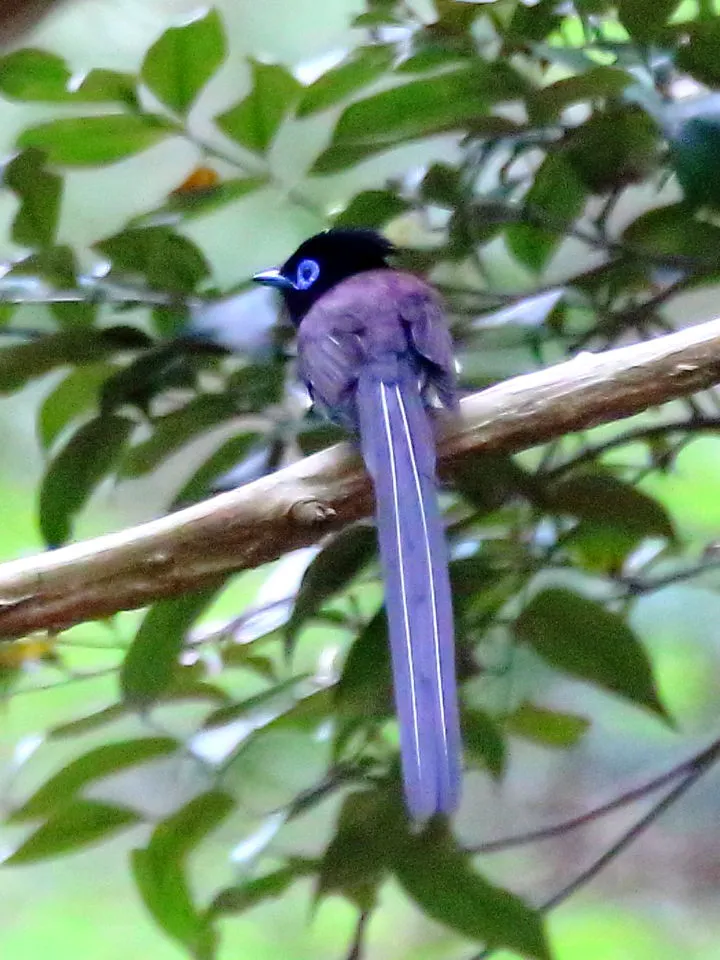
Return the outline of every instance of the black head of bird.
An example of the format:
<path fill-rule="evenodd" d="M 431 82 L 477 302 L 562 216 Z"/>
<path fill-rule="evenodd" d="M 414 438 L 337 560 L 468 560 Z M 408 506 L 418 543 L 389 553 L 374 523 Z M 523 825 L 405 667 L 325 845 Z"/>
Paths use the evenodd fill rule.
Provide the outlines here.
<path fill-rule="evenodd" d="M 255 275 L 254 280 L 275 287 L 281 291 L 293 323 L 297 326 L 319 298 L 343 280 L 362 272 L 389 267 L 388 259 L 395 250 L 392 243 L 374 231 L 362 229 L 338 229 L 322 232 L 305 241 L 280 268 L 264 271 Z"/>

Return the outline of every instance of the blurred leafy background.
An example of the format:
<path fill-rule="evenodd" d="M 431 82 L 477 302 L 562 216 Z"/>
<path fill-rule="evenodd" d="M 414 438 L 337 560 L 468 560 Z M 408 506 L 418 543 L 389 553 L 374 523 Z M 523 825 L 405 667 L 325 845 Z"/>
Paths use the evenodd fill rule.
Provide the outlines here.
<path fill-rule="evenodd" d="M 715 315 L 718 275 L 720 20 L 712 3 L 584 0 L 574 3 L 269 0 L 263 5 L 227 0 L 204 12 L 183 0 L 79 0 L 62 6 L 0 59 L 0 138 L 6 162 L 0 199 L 2 437 L 0 556 L 9 558 L 149 518 L 210 493 L 214 484 L 242 483 L 338 438 L 312 414 L 293 384 L 291 353 L 271 295 L 247 286 L 252 271 L 281 261 L 305 236 L 334 222 L 385 228 L 408 266 L 426 272 L 446 293 L 467 391 L 589 349 L 612 347 Z M 415 840 L 396 822 L 395 751 L 371 532 L 360 524 L 327 545 L 230 580 L 221 591 L 2 647 L 0 950 L 10 960 L 53 950 L 56 956 L 259 957 L 470 957 L 488 935 L 494 909 L 500 913 L 498 942 L 538 956 L 534 913 L 502 914 L 514 903 L 478 880 L 448 898 L 465 849 L 579 815 L 673 767 L 716 735 L 720 684 L 717 546 L 720 470 L 718 397 L 714 391 L 514 458 L 480 458 L 447 492 L 470 773 L 454 836 Z M 549 943 L 559 960 L 720 957 L 717 774 L 711 773 L 588 886 L 548 917 Z M 473 859 L 475 873 L 540 905 L 602 853 L 657 797 L 650 793 L 557 838 Z"/>

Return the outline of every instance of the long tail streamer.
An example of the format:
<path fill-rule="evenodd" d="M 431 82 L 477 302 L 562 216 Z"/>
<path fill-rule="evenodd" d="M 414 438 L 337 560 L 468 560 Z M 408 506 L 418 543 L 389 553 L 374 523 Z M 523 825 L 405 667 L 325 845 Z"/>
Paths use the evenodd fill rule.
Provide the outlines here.
<path fill-rule="evenodd" d="M 375 487 L 377 527 L 384 578 L 405 791 L 410 813 L 419 821 L 437 813 L 450 813 L 457 807 L 460 792 L 461 748 L 457 701 L 452 608 L 446 540 L 437 500 L 434 441 L 413 370 L 401 360 L 395 375 L 369 364 L 358 383 L 357 405 L 363 455 Z"/>

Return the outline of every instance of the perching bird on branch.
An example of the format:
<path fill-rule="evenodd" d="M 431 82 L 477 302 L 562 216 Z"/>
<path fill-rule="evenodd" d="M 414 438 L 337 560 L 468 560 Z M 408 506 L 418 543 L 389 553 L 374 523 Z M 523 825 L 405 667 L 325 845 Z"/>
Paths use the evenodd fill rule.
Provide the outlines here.
<path fill-rule="evenodd" d="M 254 280 L 280 289 L 296 329 L 299 372 L 314 402 L 332 419 L 358 433 L 365 463 L 374 483 L 377 526 L 384 579 L 406 800 L 411 815 L 418 819 L 454 812 L 460 799 L 461 758 L 448 553 L 436 491 L 434 442 L 427 407 L 432 400 L 456 410 L 455 371 L 451 337 L 436 291 L 414 275 L 390 268 L 391 243 L 373 231 L 334 229 L 308 239 L 281 268 L 257 274 Z"/>

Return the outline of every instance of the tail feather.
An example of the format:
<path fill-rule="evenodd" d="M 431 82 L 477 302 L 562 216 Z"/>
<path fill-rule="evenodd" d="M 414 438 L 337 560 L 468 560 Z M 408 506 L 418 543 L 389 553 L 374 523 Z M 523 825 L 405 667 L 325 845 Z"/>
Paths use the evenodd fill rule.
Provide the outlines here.
<path fill-rule="evenodd" d="M 381 558 L 385 576 L 386 598 L 406 797 L 411 814 L 418 819 L 454 811 L 459 801 L 461 745 L 457 706 L 452 609 L 446 545 L 436 494 L 434 442 L 411 365 L 400 365 L 395 376 L 369 366 L 358 383 L 357 405 L 363 455 L 374 482 Z"/>

